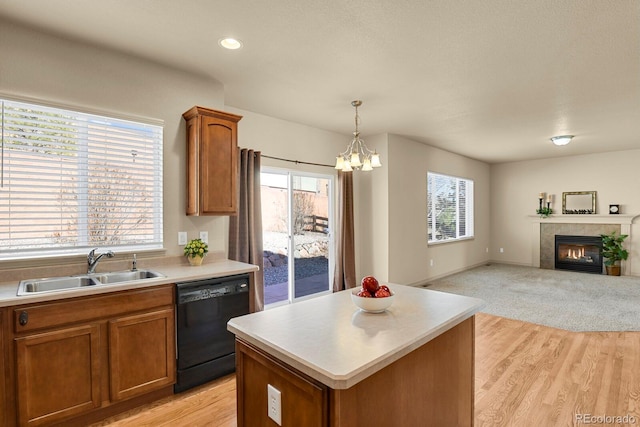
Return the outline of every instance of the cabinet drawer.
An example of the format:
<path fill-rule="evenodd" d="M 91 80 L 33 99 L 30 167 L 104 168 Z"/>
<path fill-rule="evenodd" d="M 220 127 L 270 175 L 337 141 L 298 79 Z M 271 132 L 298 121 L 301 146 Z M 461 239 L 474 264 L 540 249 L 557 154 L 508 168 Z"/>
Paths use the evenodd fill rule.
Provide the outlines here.
<path fill-rule="evenodd" d="M 56 327 L 64 325 L 144 310 L 174 304 L 174 285 L 169 284 L 156 287 L 137 290 L 119 292 L 105 295 L 83 297 L 49 303 L 28 305 L 13 308 L 13 314 L 14 332 L 18 334 L 48 328 Z"/>

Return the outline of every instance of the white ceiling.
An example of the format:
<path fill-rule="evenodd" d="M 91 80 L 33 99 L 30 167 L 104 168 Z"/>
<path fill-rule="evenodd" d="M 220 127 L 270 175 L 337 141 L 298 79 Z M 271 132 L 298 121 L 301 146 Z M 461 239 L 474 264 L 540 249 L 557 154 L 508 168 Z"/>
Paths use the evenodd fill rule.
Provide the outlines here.
<path fill-rule="evenodd" d="M 101 45 L 215 78 L 224 84 L 226 105 L 345 134 L 345 147 L 354 126 L 352 99 L 363 99 L 360 111 L 362 136 L 389 132 L 490 163 L 640 148 L 640 0 L 292 0 L 0 0 L 0 15 L 64 36 Z M 245 47 L 238 51 L 224 51 L 216 42 L 225 35 L 241 38 Z M 562 134 L 576 135 L 570 146 L 553 147 L 548 138 Z"/>

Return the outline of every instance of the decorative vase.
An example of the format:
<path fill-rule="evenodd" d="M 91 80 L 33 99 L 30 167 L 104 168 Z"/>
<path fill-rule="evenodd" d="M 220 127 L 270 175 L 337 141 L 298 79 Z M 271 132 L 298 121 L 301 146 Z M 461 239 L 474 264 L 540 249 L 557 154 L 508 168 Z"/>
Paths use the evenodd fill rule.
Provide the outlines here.
<path fill-rule="evenodd" d="M 198 256 L 188 256 L 187 258 L 191 266 L 199 266 L 202 264 L 203 260 L 204 257 Z"/>

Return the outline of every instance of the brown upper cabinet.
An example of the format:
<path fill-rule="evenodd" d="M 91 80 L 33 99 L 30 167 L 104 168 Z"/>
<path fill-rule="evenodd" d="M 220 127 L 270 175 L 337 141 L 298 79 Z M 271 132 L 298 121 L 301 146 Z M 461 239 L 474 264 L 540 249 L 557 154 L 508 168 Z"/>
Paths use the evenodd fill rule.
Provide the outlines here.
<path fill-rule="evenodd" d="M 236 215 L 238 207 L 237 180 L 237 123 L 241 120 L 242 116 L 197 106 L 182 114 L 186 122 L 187 138 L 187 201 L 186 214 L 195 216 L 204 215 Z"/>

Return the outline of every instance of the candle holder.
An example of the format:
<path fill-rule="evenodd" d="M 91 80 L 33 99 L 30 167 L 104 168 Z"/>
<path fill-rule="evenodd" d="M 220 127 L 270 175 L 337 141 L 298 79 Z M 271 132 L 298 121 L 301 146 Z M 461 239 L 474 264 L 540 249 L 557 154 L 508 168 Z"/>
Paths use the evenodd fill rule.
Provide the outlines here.
<path fill-rule="evenodd" d="M 543 196 L 539 197 L 539 207 L 536 211 L 536 213 L 540 215 L 541 218 L 548 218 L 552 213 L 553 215 L 553 210 L 550 206 L 551 202 L 549 201 L 546 202 L 546 206 L 547 207 L 543 206 Z"/>

